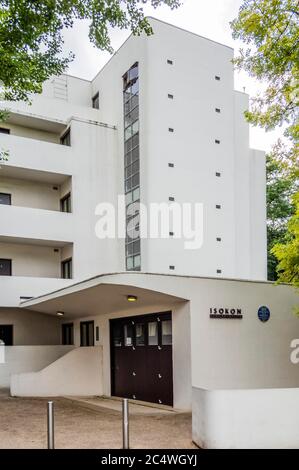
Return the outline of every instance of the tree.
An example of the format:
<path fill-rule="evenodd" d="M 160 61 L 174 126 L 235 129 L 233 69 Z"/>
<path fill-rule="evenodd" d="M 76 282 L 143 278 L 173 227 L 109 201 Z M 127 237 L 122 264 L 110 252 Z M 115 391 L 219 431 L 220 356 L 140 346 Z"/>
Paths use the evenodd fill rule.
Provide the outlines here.
<path fill-rule="evenodd" d="M 298 190 L 299 154 L 298 148 L 299 134 L 298 109 L 299 99 L 299 0 L 244 0 L 237 17 L 231 24 L 234 39 L 240 39 L 246 44 L 246 48 L 240 50 L 240 54 L 234 61 L 237 68 L 246 70 L 250 75 L 266 84 L 265 90 L 259 93 L 251 102 L 251 109 L 245 113 L 247 120 L 254 125 L 258 125 L 268 130 L 281 126 L 285 127 L 284 136 L 288 139 L 288 143 L 284 145 L 280 142 L 275 146 L 267 159 L 268 179 L 267 192 L 268 214 L 268 236 L 270 256 L 270 274 L 277 263 L 271 254 L 277 255 L 282 253 L 283 240 L 288 248 L 291 239 L 295 235 L 289 231 L 293 229 L 294 222 L 287 223 L 294 210 L 294 202 L 298 196 L 291 200 L 291 195 Z M 284 271 L 288 264 L 280 259 L 278 276 L 279 280 L 285 280 Z M 287 248 L 284 253 L 286 257 L 291 253 Z M 299 262 L 298 258 L 292 257 L 292 262 Z M 279 249 L 274 248 L 277 241 L 279 241 Z M 290 282 L 294 282 L 292 278 L 287 276 Z"/>
<path fill-rule="evenodd" d="M 279 278 L 281 282 L 292 283 L 299 290 L 299 193 L 295 193 L 297 194 L 293 197 L 293 201 L 296 207 L 296 211 L 288 223 L 287 239 L 285 243 L 279 243 L 274 246 L 273 251 L 279 261 L 278 268 Z M 299 313 L 299 307 L 296 312 Z"/>
<path fill-rule="evenodd" d="M 29 101 L 29 93 L 41 93 L 43 81 L 54 75 L 58 75 L 65 71 L 69 63 L 73 58 L 73 54 L 69 53 L 66 57 L 62 56 L 63 38 L 63 29 L 72 27 L 75 19 L 86 19 L 90 21 L 89 36 L 91 42 L 100 49 L 112 52 L 108 27 L 116 27 L 122 29 L 130 29 L 135 35 L 139 35 L 143 32 L 148 35 L 152 34 L 151 26 L 144 16 L 142 6 L 148 3 L 155 7 L 165 4 L 174 9 L 180 5 L 180 0 L 37 0 L 0 0 L 0 82 L 2 86 L 2 100 L 22 100 Z"/>
<path fill-rule="evenodd" d="M 277 281 L 277 269 L 278 261 L 275 255 L 272 251 L 273 247 L 278 243 L 283 243 L 287 233 L 287 224 L 290 218 L 295 213 L 295 206 L 292 200 L 292 196 L 298 188 L 298 179 L 296 175 L 296 167 L 293 163 L 289 151 L 280 140 L 275 146 L 272 152 L 269 153 L 266 158 L 267 182 L 267 228 L 268 250 L 268 280 Z"/>

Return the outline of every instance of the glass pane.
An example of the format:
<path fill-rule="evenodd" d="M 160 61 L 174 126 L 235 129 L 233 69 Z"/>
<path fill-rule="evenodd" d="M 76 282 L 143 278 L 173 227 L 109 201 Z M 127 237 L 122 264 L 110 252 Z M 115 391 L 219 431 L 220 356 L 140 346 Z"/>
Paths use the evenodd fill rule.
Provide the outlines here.
<path fill-rule="evenodd" d="M 148 325 L 148 345 L 158 345 L 158 333 L 157 322 L 149 322 Z"/>
<path fill-rule="evenodd" d="M 143 324 L 136 324 L 136 345 L 139 346 L 144 346 L 145 344 L 145 325 Z"/>
<path fill-rule="evenodd" d="M 118 347 L 122 346 L 122 329 L 120 325 L 118 325 L 113 328 L 113 342 L 114 346 Z"/>
<path fill-rule="evenodd" d="M 89 346 L 93 346 L 94 344 L 94 330 L 93 323 L 89 323 L 88 326 L 88 344 Z"/>
<path fill-rule="evenodd" d="M 133 346 L 133 329 L 132 325 L 125 325 L 124 328 L 124 345 L 127 346 Z"/>
<path fill-rule="evenodd" d="M 138 188 L 134 190 L 133 193 L 133 201 L 135 201 L 139 200 L 140 196 L 140 189 Z"/>
<path fill-rule="evenodd" d="M 140 255 L 138 255 L 134 257 L 134 268 L 142 266 L 141 265 L 141 259 Z"/>
<path fill-rule="evenodd" d="M 128 257 L 127 260 L 127 268 L 128 270 L 133 268 L 133 257 Z"/>
<path fill-rule="evenodd" d="M 162 345 L 171 345 L 172 343 L 172 321 L 170 320 L 165 320 L 163 321 L 162 322 Z"/>

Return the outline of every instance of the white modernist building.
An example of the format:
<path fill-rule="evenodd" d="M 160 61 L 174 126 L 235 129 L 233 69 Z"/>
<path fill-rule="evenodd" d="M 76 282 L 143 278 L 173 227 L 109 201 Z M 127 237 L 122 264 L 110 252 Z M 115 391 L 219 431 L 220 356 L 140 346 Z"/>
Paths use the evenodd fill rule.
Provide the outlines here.
<path fill-rule="evenodd" d="M 207 447 L 294 446 L 297 438 L 299 367 L 290 360 L 291 344 L 299 335 L 299 323 L 291 311 L 297 299 L 289 286 L 276 286 L 266 281 L 265 158 L 263 152 L 249 149 L 249 129 L 242 112 L 248 107 L 248 96 L 233 89 L 233 49 L 151 18 L 154 33 L 151 37 L 130 37 L 91 82 L 67 75 L 55 77 L 44 84 L 42 95 L 33 97 L 31 105 L 23 103 L 2 103 L 10 112 L 8 120 L 0 125 L 0 149 L 8 153 L 8 160 L 1 163 L 0 178 L 0 337 L 5 344 L 5 357 L 0 367 L 0 385 L 11 387 L 11 394 L 20 396 L 91 395 L 122 396 L 193 411 L 193 438 L 198 445 Z M 201 204 L 201 247 L 186 250 L 185 239 L 172 219 L 166 238 L 142 236 L 145 222 L 141 215 L 142 207 L 150 208 L 157 203 L 174 210 L 185 205 Z M 127 236 L 99 238 L 97 228 L 102 215 L 99 203 L 118 209 L 125 221 Z M 287 433 L 284 441 L 273 425 L 273 408 Z M 291 413 L 276 406 L 279 400 L 290 403 Z"/>

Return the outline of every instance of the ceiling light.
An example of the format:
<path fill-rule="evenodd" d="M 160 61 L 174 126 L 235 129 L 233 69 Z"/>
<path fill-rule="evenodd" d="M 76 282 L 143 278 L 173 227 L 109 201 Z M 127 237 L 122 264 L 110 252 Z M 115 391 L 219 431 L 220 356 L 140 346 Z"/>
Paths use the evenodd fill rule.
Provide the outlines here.
<path fill-rule="evenodd" d="M 62 311 L 57 311 L 56 314 L 58 316 L 64 316 L 64 312 Z"/>
<path fill-rule="evenodd" d="M 127 299 L 129 302 L 133 302 L 137 301 L 137 296 L 133 295 L 127 295 Z"/>

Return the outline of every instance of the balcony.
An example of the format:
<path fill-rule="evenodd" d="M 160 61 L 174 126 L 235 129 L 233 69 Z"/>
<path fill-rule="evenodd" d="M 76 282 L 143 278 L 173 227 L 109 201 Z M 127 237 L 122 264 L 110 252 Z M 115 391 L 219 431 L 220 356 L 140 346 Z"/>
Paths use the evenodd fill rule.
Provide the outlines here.
<path fill-rule="evenodd" d="M 17 170 L 26 169 L 40 172 L 40 177 L 53 181 L 59 179 L 59 175 L 72 175 L 73 162 L 72 157 L 72 151 L 71 147 L 55 143 L 38 140 L 31 138 L 12 135 L 0 134 L 0 149 L 7 150 L 9 154 L 8 161 L 1 164 L 1 171 L 4 172 L 6 167 L 9 167 L 10 177 L 17 177 Z"/>
<path fill-rule="evenodd" d="M 73 241 L 74 226 L 73 215 L 69 213 L 40 209 L 5 205 L 0 205 L 0 238 L 4 237 L 10 239 L 19 238 L 32 240 L 32 244 L 37 243 L 48 243 L 51 247 L 51 242 L 55 242 L 56 246 L 61 246 L 66 243 Z"/>

